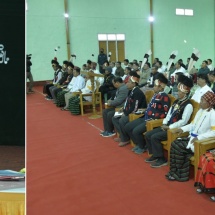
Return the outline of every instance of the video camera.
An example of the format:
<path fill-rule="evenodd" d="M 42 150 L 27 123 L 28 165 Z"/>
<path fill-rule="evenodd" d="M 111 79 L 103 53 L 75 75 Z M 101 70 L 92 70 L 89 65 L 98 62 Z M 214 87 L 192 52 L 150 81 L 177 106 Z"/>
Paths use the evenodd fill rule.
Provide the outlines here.
<path fill-rule="evenodd" d="M 32 55 L 33 54 L 27 54 L 26 56 L 27 60 L 30 60 Z"/>

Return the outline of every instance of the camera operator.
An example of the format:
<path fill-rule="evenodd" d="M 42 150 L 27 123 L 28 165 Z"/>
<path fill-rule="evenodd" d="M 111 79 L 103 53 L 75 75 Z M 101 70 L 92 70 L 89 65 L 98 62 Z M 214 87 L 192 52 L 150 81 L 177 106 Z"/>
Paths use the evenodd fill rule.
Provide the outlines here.
<path fill-rule="evenodd" d="M 31 59 L 31 54 L 27 55 L 26 56 L 26 63 L 27 75 L 27 79 L 29 79 L 29 85 L 27 93 L 28 94 L 34 93 L 33 89 L 32 91 L 33 85 L 33 77 L 31 73 L 31 68 L 32 64 Z"/>

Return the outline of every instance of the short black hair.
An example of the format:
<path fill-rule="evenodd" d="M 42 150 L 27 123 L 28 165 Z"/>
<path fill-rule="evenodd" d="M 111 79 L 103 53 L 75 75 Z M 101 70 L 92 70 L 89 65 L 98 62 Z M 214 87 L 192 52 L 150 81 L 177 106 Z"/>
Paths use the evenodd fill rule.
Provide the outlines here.
<path fill-rule="evenodd" d="M 158 62 L 161 67 L 162 65 L 162 61 L 158 61 L 157 64 Z"/>
<path fill-rule="evenodd" d="M 68 64 L 68 68 L 69 66 L 73 68 L 74 68 L 74 64 L 71 62 L 69 62 Z"/>
<path fill-rule="evenodd" d="M 208 78 L 207 74 L 199 73 L 201 74 L 197 74 L 197 77 L 203 79 L 207 82 L 209 81 Z"/>
<path fill-rule="evenodd" d="M 212 60 L 210 59 L 206 59 L 211 63 L 212 63 Z"/>
<path fill-rule="evenodd" d="M 208 66 L 208 61 L 204 60 L 203 62 L 205 62 Z"/>
<path fill-rule="evenodd" d="M 182 62 L 181 61 L 177 61 L 177 63 L 181 66 L 182 66 Z"/>
<path fill-rule="evenodd" d="M 121 65 L 121 62 L 119 61 L 115 62 Z"/>
<path fill-rule="evenodd" d="M 74 68 L 76 71 L 77 72 L 80 74 L 80 68 L 78 67 L 74 67 Z"/>
<path fill-rule="evenodd" d="M 150 69 L 151 65 L 149 62 L 148 62 L 144 63 L 147 64 Z"/>
<path fill-rule="evenodd" d="M 165 74 L 159 73 L 157 77 L 158 80 L 167 85 L 168 83 L 168 79 L 163 75 Z"/>
<path fill-rule="evenodd" d="M 90 64 L 91 66 L 92 61 L 91 60 L 87 60 L 87 64 Z"/>
<path fill-rule="evenodd" d="M 131 68 L 130 67 L 126 67 L 125 69 L 129 70 L 129 74 L 131 70 Z"/>
<path fill-rule="evenodd" d="M 208 74 L 211 75 L 215 76 L 215 69 L 211 71 L 210 70 Z"/>
<path fill-rule="evenodd" d="M 66 60 L 62 62 L 64 63 L 63 64 L 69 65 L 67 64 L 70 63 Z"/>
<path fill-rule="evenodd" d="M 118 77 L 114 77 L 113 79 L 114 83 L 119 82 L 119 83 L 123 83 L 123 82 L 122 78 L 117 76 Z"/>
<path fill-rule="evenodd" d="M 128 59 L 124 59 L 125 62 L 129 63 L 129 60 Z"/>

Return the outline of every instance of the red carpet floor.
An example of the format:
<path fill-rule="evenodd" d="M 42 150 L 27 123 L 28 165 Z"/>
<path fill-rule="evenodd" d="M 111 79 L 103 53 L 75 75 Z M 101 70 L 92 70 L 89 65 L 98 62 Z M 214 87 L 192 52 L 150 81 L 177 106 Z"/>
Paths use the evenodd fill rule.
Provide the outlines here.
<path fill-rule="evenodd" d="M 202 215 L 214 211 L 215 204 L 209 200 L 209 196 L 205 194 L 196 194 L 192 177 L 189 182 L 180 183 L 167 181 L 164 176 L 168 172 L 168 167 L 153 169 L 144 161 L 148 154 L 138 155 L 131 152 L 131 146 L 127 146 L 123 148 L 118 147 L 112 138 L 103 138 L 99 134 L 102 129 L 102 119 L 90 119 L 87 117 L 73 116 L 68 112 L 62 111 L 58 108 L 50 101 L 45 100 L 43 95 L 39 92 L 27 96 L 27 215 L 34 215 L 132 215 L 171 214 L 175 215 L 188 214 L 195 214 Z M 40 92 L 42 88 L 37 88 Z"/>

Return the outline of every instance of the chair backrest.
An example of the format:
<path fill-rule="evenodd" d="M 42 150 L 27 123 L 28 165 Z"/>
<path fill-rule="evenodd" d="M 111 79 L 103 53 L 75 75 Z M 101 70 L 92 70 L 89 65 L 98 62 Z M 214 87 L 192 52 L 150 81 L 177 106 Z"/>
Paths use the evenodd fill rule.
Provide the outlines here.
<path fill-rule="evenodd" d="M 147 104 L 149 104 L 149 101 L 150 103 L 152 96 L 153 98 L 154 92 L 153 90 L 149 90 L 144 93 L 145 95 Z"/>
<path fill-rule="evenodd" d="M 192 99 L 190 99 L 191 103 L 193 107 L 193 112 L 190 118 L 189 123 L 192 122 L 192 121 L 194 118 L 196 114 L 199 109 L 199 103 Z"/>
<path fill-rule="evenodd" d="M 94 92 L 98 93 L 99 92 L 100 82 L 98 80 L 94 81 L 96 82 L 96 91 Z"/>
<path fill-rule="evenodd" d="M 169 94 L 168 95 L 169 99 L 170 98 L 171 103 L 170 104 L 170 108 L 173 104 L 173 103 L 176 99 L 173 95 Z"/>

